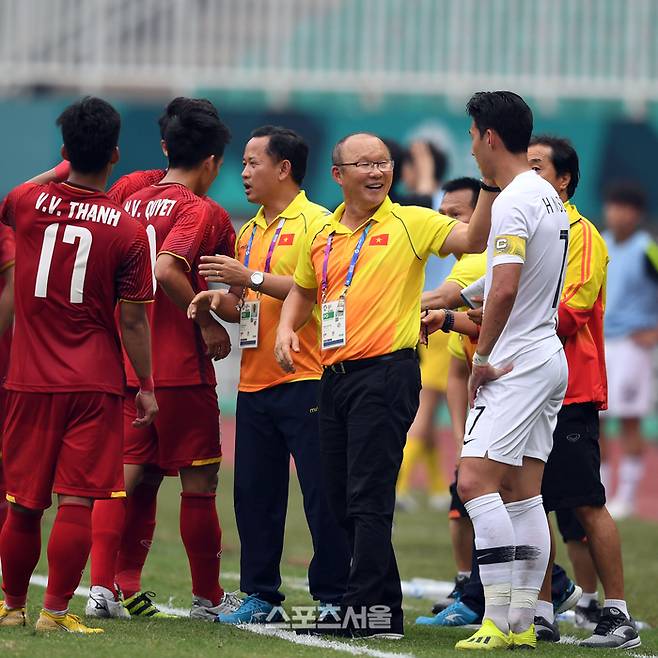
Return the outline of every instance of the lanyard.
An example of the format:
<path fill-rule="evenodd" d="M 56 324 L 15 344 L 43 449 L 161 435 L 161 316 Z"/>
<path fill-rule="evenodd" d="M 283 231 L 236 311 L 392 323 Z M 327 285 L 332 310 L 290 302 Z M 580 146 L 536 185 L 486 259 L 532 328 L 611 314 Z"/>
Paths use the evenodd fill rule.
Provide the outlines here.
<path fill-rule="evenodd" d="M 269 246 L 266 258 L 264 273 L 270 273 L 270 268 L 272 255 L 280 235 L 286 219 L 281 217 Z M 246 248 L 244 264 L 247 268 L 249 265 L 250 256 L 254 238 L 257 231 L 257 225 L 254 225 Z"/>
<path fill-rule="evenodd" d="M 347 273 L 343 292 L 340 298 L 344 298 L 352 282 L 355 268 L 362 248 L 371 225 L 369 223 L 365 228 L 357 243 L 350 262 Z M 325 248 L 322 270 L 322 301 L 326 299 L 328 284 L 328 267 L 329 255 L 332 247 L 334 232 L 329 234 Z"/>

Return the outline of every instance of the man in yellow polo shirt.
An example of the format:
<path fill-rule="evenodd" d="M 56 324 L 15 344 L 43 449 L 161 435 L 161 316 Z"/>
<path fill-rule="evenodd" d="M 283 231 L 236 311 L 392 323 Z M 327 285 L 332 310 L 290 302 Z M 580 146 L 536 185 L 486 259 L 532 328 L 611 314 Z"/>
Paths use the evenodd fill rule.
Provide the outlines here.
<path fill-rule="evenodd" d="M 345 589 L 349 567 L 349 552 L 346 534 L 331 515 L 322 481 L 318 435 L 318 388 L 321 371 L 315 315 L 298 334 L 304 350 L 295 373 L 283 373 L 274 358 L 274 341 L 282 303 L 292 284 L 292 277 L 306 234 L 315 225 L 322 226 L 329 212 L 308 200 L 300 187 L 306 170 L 308 147 L 301 137 L 289 129 L 268 126 L 255 130 L 245 148 L 242 177 L 249 202 L 262 204 L 255 217 L 244 225 L 237 238 L 235 259 L 224 256 L 207 257 L 199 270 L 211 281 L 230 284 L 229 292 L 206 292 L 196 296 L 189 313 L 210 305 L 224 320 L 240 323 L 240 345 L 243 349 L 236 414 L 235 483 L 234 499 L 236 518 L 241 544 L 241 590 L 248 595 L 237 612 L 217 616 L 220 623 L 238 623 L 270 621 L 284 598 L 280 591 L 280 568 L 288 495 L 290 455 L 294 460 L 304 498 L 305 511 L 315 550 L 308 572 L 310 594 L 324 604 L 339 604 Z"/>
<path fill-rule="evenodd" d="M 344 201 L 329 219 L 307 234 L 296 269 L 293 286 L 284 303 L 275 346 L 276 357 L 285 372 L 294 372 L 305 349 L 297 332 L 311 316 L 316 302 L 321 306 L 321 361 L 324 367 L 320 390 L 320 437 L 322 460 L 331 509 L 348 532 L 351 544 L 352 559 L 346 594 L 343 598 L 341 635 L 402 637 L 403 629 L 402 599 L 399 574 L 391 541 L 396 482 L 407 432 L 419 406 L 420 374 L 415 350 L 420 328 L 420 300 L 425 262 L 429 255 L 483 251 L 489 231 L 490 211 L 494 193 L 483 193 L 469 226 L 427 209 L 393 204 L 388 197 L 394 167 L 387 146 L 374 134 L 358 133 L 343 138 L 333 150 L 332 176 L 342 189 Z"/>

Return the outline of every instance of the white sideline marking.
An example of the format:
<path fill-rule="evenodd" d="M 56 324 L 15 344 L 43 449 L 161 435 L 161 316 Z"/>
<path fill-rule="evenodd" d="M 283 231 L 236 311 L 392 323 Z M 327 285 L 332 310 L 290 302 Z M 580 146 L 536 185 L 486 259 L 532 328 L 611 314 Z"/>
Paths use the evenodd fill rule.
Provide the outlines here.
<path fill-rule="evenodd" d="M 441 581 L 423 578 L 413 578 L 410 580 L 403 580 L 401 583 L 402 591 L 405 599 L 425 599 L 435 601 L 446 598 L 454 587 L 454 582 L 450 581 Z M 308 591 L 308 580 L 302 577 L 286 576 L 283 579 L 283 586 L 292 589 L 303 591 Z M 235 572 L 222 571 L 221 576 L 225 578 L 239 581 L 240 577 L 239 573 Z"/>
<path fill-rule="evenodd" d="M 416 658 L 411 654 L 405 654 L 378 650 L 356 644 L 350 644 L 337 641 L 323 639 L 317 636 L 307 635 L 298 635 L 293 632 L 280 629 L 269 628 L 264 624 L 246 624 L 238 627 L 256 634 L 273 636 L 290 642 L 296 644 L 344 652 L 354 655 L 366 655 L 375 658 Z"/>
<path fill-rule="evenodd" d="M 325 640 L 316 636 L 306 636 L 298 635 L 291 631 L 269 628 L 265 625 L 255 624 L 241 624 L 236 628 L 260 635 L 269 635 L 296 644 L 344 652 L 353 655 L 362 655 L 374 658 L 416 658 L 411 654 L 407 654 L 383 651 L 355 644 L 349 644 L 341 642 Z M 176 608 L 158 604 L 158 606 L 163 612 L 181 617 L 189 617 L 189 609 Z M 40 575 L 33 575 L 30 580 L 31 584 L 46 588 L 47 578 Z M 79 587 L 74 592 L 75 596 L 87 598 L 91 590 L 85 587 Z M 224 574 L 229 578 L 229 574 Z"/>
<path fill-rule="evenodd" d="M 580 639 L 574 636 L 562 635 L 558 643 L 565 644 L 575 645 L 579 644 L 580 640 Z"/>

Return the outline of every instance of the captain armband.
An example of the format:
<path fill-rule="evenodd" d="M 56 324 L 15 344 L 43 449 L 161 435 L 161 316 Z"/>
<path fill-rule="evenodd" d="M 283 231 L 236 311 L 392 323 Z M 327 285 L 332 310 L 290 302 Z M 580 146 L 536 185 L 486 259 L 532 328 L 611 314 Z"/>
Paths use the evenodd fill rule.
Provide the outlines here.
<path fill-rule="evenodd" d="M 493 257 L 505 255 L 518 256 L 525 262 L 526 250 L 526 240 L 522 237 L 514 235 L 500 235 L 495 237 L 494 242 L 494 250 Z"/>

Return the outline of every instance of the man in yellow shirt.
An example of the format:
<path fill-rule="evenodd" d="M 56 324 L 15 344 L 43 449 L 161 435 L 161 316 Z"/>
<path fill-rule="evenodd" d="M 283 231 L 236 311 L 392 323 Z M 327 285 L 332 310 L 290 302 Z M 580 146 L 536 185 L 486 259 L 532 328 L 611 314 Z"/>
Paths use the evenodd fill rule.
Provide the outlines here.
<path fill-rule="evenodd" d="M 343 634 L 362 636 L 382 635 L 399 639 L 404 633 L 400 580 L 391 540 L 396 482 L 407 432 L 417 411 L 421 377 L 415 351 L 420 331 L 420 299 L 425 261 L 431 253 L 443 256 L 483 250 L 488 236 L 493 193 L 482 194 L 469 226 L 427 209 L 393 204 L 387 195 L 391 185 L 393 165 L 387 146 L 374 134 L 356 133 L 340 140 L 333 151 L 332 177 L 342 188 L 344 202 L 326 222 L 307 234 L 294 277 L 294 284 L 284 303 L 275 346 L 276 358 L 286 372 L 294 372 L 303 351 L 297 332 L 310 317 L 317 302 L 321 307 L 321 361 L 324 368 L 320 390 L 320 434 L 322 461 L 331 508 L 341 524 L 347 529 L 353 553 L 347 588 L 341 607 Z"/>
<path fill-rule="evenodd" d="M 303 350 L 294 373 L 283 373 L 274 359 L 274 341 L 282 303 L 292 284 L 292 277 L 307 233 L 328 216 L 326 209 L 308 200 L 300 187 L 306 170 L 308 147 L 301 137 L 289 129 L 267 126 L 254 131 L 244 150 L 242 179 L 249 202 L 262 204 L 255 217 L 244 225 L 236 240 L 236 259 L 225 256 L 207 257 L 200 270 L 209 281 L 230 284 L 230 292 L 209 292 L 198 294 L 189 310 L 192 315 L 202 308 L 212 307 L 223 320 L 240 323 L 241 368 L 236 414 L 236 434 L 234 504 L 241 545 L 241 590 L 248 595 L 237 612 L 219 615 L 216 621 L 233 624 L 272 620 L 282 600 L 280 570 L 288 495 L 290 455 L 294 459 L 304 499 L 305 511 L 315 550 L 308 572 L 310 594 L 323 604 L 339 604 L 345 589 L 349 564 L 349 552 L 345 531 L 338 526 L 329 509 L 320 469 L 317 398 L 321 371 L 317 337 L 317 322 L 315 314 L 298 334 Z"/>

